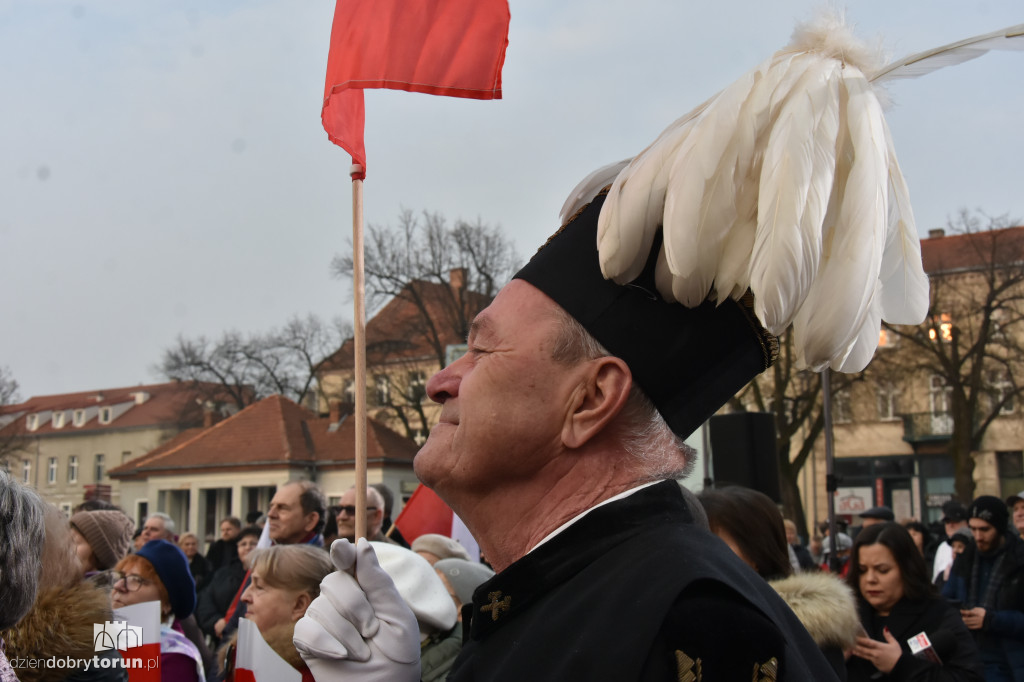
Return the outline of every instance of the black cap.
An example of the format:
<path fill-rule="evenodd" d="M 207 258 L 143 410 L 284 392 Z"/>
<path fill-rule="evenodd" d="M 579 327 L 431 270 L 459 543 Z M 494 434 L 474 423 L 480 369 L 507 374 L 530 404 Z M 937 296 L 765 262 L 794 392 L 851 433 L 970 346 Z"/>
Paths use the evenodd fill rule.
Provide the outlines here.
<path fill-rule="evenodd" d="M 863 518 L 878 519 L 885 521 L 894 521 L 895 519 L 893 511 L 888 506 L 878 506 L 867 510 L 859 514 L 859 517 Z"/>
<path fill-rule="evenodd" d="M 950 500 L 943 504 L 942 508 L 943 512 L 942 523 L 954 523 L 965 522 L 969 519 L 966 507 L 960 503 L 954 500 Z"/>
<path fill-rule="evenodd" d="M 1024 501 L 1024 490 L 1018 493 L 1010 496 L 1006 499 L 1006 504 L 1011 510 L 1017 502 Z"/>
<path fill-rule="evenodd" d="M 765 331 L 747 305 L 730 299 L 716 305 L 708 301 L 693 309 L 663 299 L 655 288 L 654 272 L 661 239 L 659 234 L 645 268 L 637 279 L 624 286 L 604 278 L 600 268 L 597 247 L 597 219 L 606 196 L 603 191 L 548 240 L 527 264 L 515 275 L 549 296 L 615 356 L 625 361 L 637 383 L 675 433 L 686 438 L 751 380 L 770 366 L 778 353 L 778 339 Z"/>

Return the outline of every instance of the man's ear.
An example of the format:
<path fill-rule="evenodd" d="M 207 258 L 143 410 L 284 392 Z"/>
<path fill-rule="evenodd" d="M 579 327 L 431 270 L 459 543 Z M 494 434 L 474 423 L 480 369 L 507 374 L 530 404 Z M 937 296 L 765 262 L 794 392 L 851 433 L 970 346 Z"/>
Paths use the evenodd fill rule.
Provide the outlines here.
<path fill-rule="evenodd" d="M 632 385 L 632 377 L 626 363 L 617 357 L 607 356 L 588 361 L 585 365 L 585 373 L 581 382 L 573 393 L 570 409 L 563 426 L 562 437 L 563 443 L 570 448 L 578 448 L 596 436 L 618 415 L 627 401 Z"/>
<path fill-rule="evenodd" d="M 320 521 L 320 514 L 314 511 L 307 515 L 307 520 L 303 527 L 306 533 L 311 532 L 317 525 Z"/>

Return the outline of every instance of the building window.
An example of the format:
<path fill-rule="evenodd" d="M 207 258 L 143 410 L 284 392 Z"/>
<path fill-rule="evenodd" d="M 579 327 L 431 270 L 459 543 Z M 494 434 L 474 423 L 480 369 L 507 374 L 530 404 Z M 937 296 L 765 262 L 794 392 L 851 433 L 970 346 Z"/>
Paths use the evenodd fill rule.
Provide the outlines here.
<path fill-rule="evenodd" d="M 65 419 L 66 413 L 63 411 L 55 411 L 51 418 L 51 422 L 54 429 L 60 429 L 64 427 L 65 423 Z"/>
<path fill-rule="evenodd" d="M 69 502 L 62 502 L 59 506 L 60 510 L 65 516 L 70 517 L 72 512 L 72 504 Z"/>
<path fill-rule="evenodd" d="M 932 319 L 933 325 L 929 330 L 929 338 L 933 341 L 940 338 L 942 341 L 951 342 L 952 338 L 953 325 L 949 314 L 944 313 Z"/>
<path fill-rule="evenodd" d="M 852 420 L 852 412 L 850 392 L 846 388 L 838 391 L 833 395 L 832 402 L 832 414 L 834 423 L 850 423 Z"/>
<path fill-rule="evenodd" d="M 85 410 L 81 409 L 76 409 L 73 414 L 73 425 L 76 427 L 80 427 L 84 425 L 86 421 L 86 414 Z"/>
<path fill-rule="evenodd" d="M 375 401 L 377 405 L 385 405 L 389 404 L 389 383 L 387 375 L 382 374 L 374 375 L 375 393 Z"/>
<path fill-rule="evenodd" d="M 29 414 L 26 419 L 26 426 L 29 431 L 34 431 L 38 429 L 39 425 L 39 414 Z"/>
<path fill-rule="evenodd" d="M 929 391 L 930 407 L 930 412 L 934 415 L 947 415 L 950 411 L 951 387 L 947 385 L 945 377 L 941 375 L 935 374 L 930 377 L 930 387 Z"/>
<path fill-rule="evenodd" d="M 22 462 L 22 473 L 23 483 L 29 484 L 31 481 L 31 461 L 28 459 L 23 459 Z"/>
<path fill-rule="evenodd" d="M 57 480 L 58 462 L 57 457 L 48 457 L 48 467 L 47 482 L 51 485 L 55 484 Z"/>
<path fill-rule="evenodd" d="M 899 419 L 899 411 L 898 400 L 899 392 L 895 384 L 891 382 L 883 382 L 877 387 L 878 410 L 878 416 L 881 421 L 891 421 Z"/>
<path fill-rule="evenodd" d="M 343 383 L 342 393 L 346 402 L 354 404 L 355 402 L 355 385 L 353 379 L 345 379 Z"/>
<path fill-rule="evenodd" d="M 99 409 L 99 424 L 109 424 L 112 420 L 112 408 L 108 407 L 103 407 Z"/>
<path fill-rule="evenodd" d="M 408 375 L 408 397 L 411 402 L 416 403 L 422 402 L 426 397 L 426 376 L 424 371 L 410 371 Z"/>
<path fill-rule="evenodd" d="M 890 330 L 883 327 L 879 333 L 879 340 L 878 347 L 881 349 L 895 347 L 899 340 L 899 336 Z"/>
<path fill-rule="evenodd" d="M 68 461 L 68 483 L 75 484 L 78 480 L 78 468 L 79 464 L 77 455 L 70 455 Z"/>
<path fill-rule="evenodd" d="M 993 407 L 998 404 L 1001 404 L 998 414 L 1005 415 L 1014 414 L 1014 397 L 1015 391 L 1013 383 L 1005 372 L 997 371 L 989 374 L 989 389 Z"/>
<path fill-rule="evenodd" d="M 96 454 L 94 460 L 95 483 L 101 483 L 105 472 L 104 467 L 104 454 Z"/>

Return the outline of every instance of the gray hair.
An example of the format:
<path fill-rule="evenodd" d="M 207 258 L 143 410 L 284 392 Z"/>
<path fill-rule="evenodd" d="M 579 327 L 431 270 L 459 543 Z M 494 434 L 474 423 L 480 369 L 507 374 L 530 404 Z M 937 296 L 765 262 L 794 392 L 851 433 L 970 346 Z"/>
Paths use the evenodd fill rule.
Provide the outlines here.
<path fill-rule="evenodd" d="M 629 396 L 620 416 L 622 431 L 620 438 L 621 446 L 642 471 L 645 480 L 680 479 L 690 476 L 695 463 L 696 453 L 683 439 L 673 432 L 655 406 L 638 385 L 633 383 Z M 561 364 L 572 365 L 585 361 L 613 355 L 580 324 L 560 307 L 555 307 L 555 317 L 558 328 L 551 353 L 552 359 Z"/>
<path fill-rule="evenodd" d="M 249 559 L 251 572 L 259 574 L 262 581 L 273 587 L 305 593 L 313 600 L 320 595 L 320 584 L 327 575 L 335 571 L 330 555 L 322 548 L 306 544 L 288 544 L 256 549 L 252 551 Z"/>
<path fill-rule="evenodd" d="M 147 521 L 153 518 L 159 518 L 163 520 L 165 531 L 173 535 L 175 532 L 175 523 L 171 516 L 163 512 L 157 512 L 150 513 L 146 518 Z"/>
<path fill-rule="evenodd" d="M 0 631 L 12 627 L 22 619 L 35 602 L 41 565 L 41 555 L 44 544 L 44 504 L 36 491 L 22 485 L 0 469 L 0 546 L 3 550 L 0 554 L 0 604 L 5 605 L 0 611 Z"/>

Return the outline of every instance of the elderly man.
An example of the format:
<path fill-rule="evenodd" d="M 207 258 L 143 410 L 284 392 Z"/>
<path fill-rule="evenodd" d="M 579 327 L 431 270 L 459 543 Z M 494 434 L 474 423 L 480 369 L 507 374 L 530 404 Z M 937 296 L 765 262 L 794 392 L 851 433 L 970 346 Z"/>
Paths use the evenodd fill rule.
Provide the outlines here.
<path fill-rule="evenodd" d="M 1024 631 L 1024 542 L 1008 531 L 1008 510 L 1003 500 L 993 496 L 980 496 L 970 505 L 968 525 L 975 542 L 975 551 L 966 551 L 955 558 L 949 578 L 942 590 L 943 596 L 960 602 L 963 621 L 975 638 L 985 671 L 985 680 L 1024 680 L 1024 645 L 1021 638 Z"/>
<path fill-rule="evenodd" d="M 1012 522 L 1019 536 L 1024 537 L 1024 490 L 1007 498 L 1006 503 L 1011 514 Z"/>
<path fill-rule="evenodd" d="M 554 237 L 471 324 L 467 354 L 435 375 L 426 385 L 429 397 L 442 405 L 440 419 L 414 461 L 417 477 L 438 492 L 467 525 L 498 574 L 476 592 L 466 643 L 448 679 L 707 679 L 830 680 L 834 675 L 802 626 L 772 590 L 713 535 L 696 527 L 676 481 L 693 467 L 693 452 L 681 440 L 770 362 L 774 342 L 738 302 L 690 309 L 663 302 L 642 287 L 622 287 L 602 278 L 595 257 L 579 257 L 593 247 L 601 196 L 574 221 Z M 356 614 L 360 586 L 378 614 L 395 608 L 393 593 L 377 589 L 367 544 L 355 549 L 338 543 L 332 550 L 336 563 L 355 571 L 357 586 L 340 571 L 324 582 L 323 597 L 296 629 L 296 644 L 320 680 L 351 674 L 384 675 L 380 679 L 417 679 L 418 670 L 395 671 L 380 651 L 394 651 L 393 628 L 378 627 L 366 645 L 343 637 L 337 604 Z M 376 657 L 359 669 L 329 643 L 333 636 L 346 652 L 369 647 Z"/>
<path fill-rule="evenodd" d="M 385 503 L 381 494 L 374 487 L 368 487 L 366 494 L 366 532 L 368 540 L 393 543 L 390 539 L 385 537 L 382 531 L 382 527 L 385 510 Z M 355 542 L 356 488 L 352 487 L 343 494 L 339 506 L 339 511 L 337 517 L 338 537 L 347 539 L 351 542 Z"/>
<path fill-rule="evenodd" d="M 176 543 L 175 527 L 175 523 L 171 517 L 167 514 L 162 512 L 154 512 L 147 517 L 144 523 L 141 535 L 142 544 L 144 545 L 151 540 L 158 539 L 163 539 L 173 543 Z"/>

